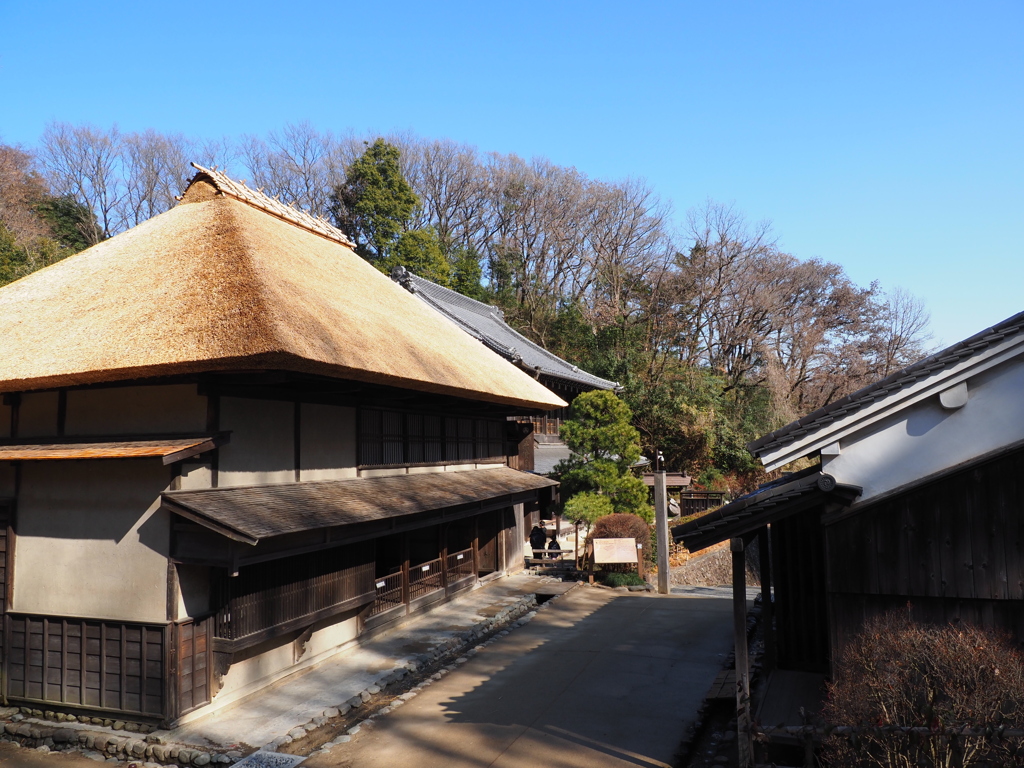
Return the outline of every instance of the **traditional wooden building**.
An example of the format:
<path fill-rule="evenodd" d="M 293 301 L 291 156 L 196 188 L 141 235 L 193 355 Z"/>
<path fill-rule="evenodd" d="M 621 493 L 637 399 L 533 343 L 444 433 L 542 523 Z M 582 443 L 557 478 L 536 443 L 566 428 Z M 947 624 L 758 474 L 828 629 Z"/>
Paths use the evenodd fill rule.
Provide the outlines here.
<path fill-rule="evenodd" d="M 2 613 L 0 693 L 8 702 L 166 722 L 189 718 L 230 703 L 336 652 L 366 633 L 522 564 L 523 505 L 543 503 L 554 483 L 510 468 L 508 419 L 564 407 L 565 401 L 402 289 L 356 255 L 341 231 L 202 167 L 174 210 L 0 290 L 0 609 Z"/>
<path fill-rule="evenodd" d="M 774 630 L 766 637 L 769 662 L 780 669 L 829 673 L 832 660 L 868 617 L 909 604 L 913 617 L 930 622 L 964 621 L 1005 630 L 1024 642 L 1024 399 L 1024 312 L 771 433 L 747 447 L 772 471 L 807 457 L 815 463 L 807 470 L 786 476 L 698 520 L 674 529 L 675 538 L 694 550 L 730 538 L 742 564 L 742 548 L 760 538 L 764 592 L 774 589 Z"/>
<path fill-rule="evenodd" d="M 529 374 L 569 403 L 579 394 L 597 389 L 620 391 L 619 383 L 598 377 L 559 357 L 516 331 L 506 323 L 501 309 L 465 296 L 412 273 L 403 267 L 397 267 L 392 274 L 392 279 L 496 352 Z M 522 420 L 532 422 L 537 436 L 551 436 L 557 441 L 561 423 L 567 416 L 568 406 Z"/>

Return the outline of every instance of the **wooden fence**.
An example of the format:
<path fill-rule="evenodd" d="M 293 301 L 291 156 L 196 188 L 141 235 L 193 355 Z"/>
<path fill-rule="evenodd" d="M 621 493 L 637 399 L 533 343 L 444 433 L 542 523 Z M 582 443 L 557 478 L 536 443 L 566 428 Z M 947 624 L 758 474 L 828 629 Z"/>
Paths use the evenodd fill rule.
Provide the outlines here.
<path fill-rule="evenodd" d="M 165 716 L 165 655 L 168 629 L 164 626 L 37 616 L 21 614 L 7 614 L 6 696 L 13 699 L 44 704 L 60 704 L 151 717 Z"/>

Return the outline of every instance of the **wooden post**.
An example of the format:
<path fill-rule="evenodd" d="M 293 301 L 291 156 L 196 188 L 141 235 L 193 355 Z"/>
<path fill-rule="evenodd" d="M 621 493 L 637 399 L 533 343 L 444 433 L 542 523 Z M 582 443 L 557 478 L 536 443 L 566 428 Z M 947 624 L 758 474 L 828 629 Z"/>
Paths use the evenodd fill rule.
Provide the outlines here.
<path fill-rule="evenodd" d="M 438 542 L 441 576 L 441 586 L 447 597 L 448 591 L 447 560 L 447 531 L 449 524 L 438 525 L 438 529 L 439 533 Z M 497 559 L 497 552 L 495 552 L 496 557 Z"/>
<path fill-rule="evenodd" d="M 574 559 L 574 564 L 577 569 L 579 569 L 581 565 L 579 543 L 579 522 L 578 519 L 575 523 Z"/>
<path fill-rule="evenodd" d="M 764 637 L 764 666 L 766 670 L 774 670 L 776 663 L 776 637 L 774 627 L 774 609 L 771 590 L 772 578 L 769 536 L 769 529 L 765 525 L 758 534 L 762 601 L 762 622 Z"/>
<path fill-rule="evenodd" d="M 669 541 L 666 473 L 662 470 L 654 473 L 654 486 L 658 575 L 657 589 L 659 594 L 668 594 L 670 570 L 669 561 Z"/>
<path fill-rule="evenodd" d="M 745 560 L 744 550 L 745 546 L 742 538 L 731 538 L 730 543 L 732 558 L 734 621 L 735 665 L 737 718 L 737 743 L 739 768 L 749 768 L 753 766 L 750 730 L 749 664 L 747 642 Z"/>
<path fill-rule="evenodd" d="M 410 556 L 409 533 L 402 533 L 402 569 L 401 592 L 402 600 L 408 615 L 410 603 Z"/>

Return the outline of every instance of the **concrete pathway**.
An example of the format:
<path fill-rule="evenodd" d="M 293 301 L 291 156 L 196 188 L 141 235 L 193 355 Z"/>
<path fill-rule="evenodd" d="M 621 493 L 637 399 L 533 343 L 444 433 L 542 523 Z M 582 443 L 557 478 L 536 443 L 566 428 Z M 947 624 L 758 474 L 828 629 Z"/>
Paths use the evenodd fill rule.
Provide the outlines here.
<path fill-rule="evenodd" d="M 580 587 L 544 607 L 529 624 L 491 643 L 449 675 L 427 687 L 399 709 L 363 728 L 351 741 L 309 758 L 303 768 L 395 768 L 466 768 L 470 766 L 580 768 L 673 766 L 689 720 L 693 720 L 704 696 L 722 666 L 731 642 L 731 600 L 716 596 L 655 596 Z"/>
<path fill-rule="evenodd" d="M 426 614 L 416 617 L 382 635 L 340 653 L 303 672 L 288 677 L 251 697 L 161 735 L 171 742 L 190 744 L 200 747 L 227 748 L 237 745 L 260 747 L 321 715 L 325 710 L 339 705 L 371 686 L 386 672 L 410 663 L 423 662 L 431 650 L 469 630 L 507 606 L 544 587 L 552 579 L 521 573 L 492 582 Z"/>

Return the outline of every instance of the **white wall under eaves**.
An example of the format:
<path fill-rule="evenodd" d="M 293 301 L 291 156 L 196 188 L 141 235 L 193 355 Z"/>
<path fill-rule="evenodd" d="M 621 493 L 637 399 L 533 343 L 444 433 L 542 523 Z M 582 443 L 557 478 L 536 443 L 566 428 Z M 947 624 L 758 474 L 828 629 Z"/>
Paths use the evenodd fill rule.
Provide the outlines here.
<path fill-rule="evenodd" d="M 758 450 L 757 454 L 768 472 L 778 469 L 800 458 L 817 455 L 821 449 L 839 441 L 847 441 L 856 435 L 873 429 L 917 403 L 936 398 L 939 393 L 961 382 L 967 382 L 1024 354 L 1024 333 L 1019 333 L 947 366 L 929 376 L 907 383 L 901 388 L 888 393 L 876 392 L 877 399 L 847 414 L 836 412 L 829 414 L 832 420 L 815 427 L 784 444 Z"/>
<path fill-rule="evenodd" d="M 1024 357 L 1017 357 L 967 379 L 968 401 L 964 406 L 952 410 L 943 408 L 936 393 L 840 440 L 841 452 L 834 456 L 822 456 L 823 470 L 842 483 L 861 486 L 864 491 L 857 501 L 858 505 L 880 495 L 1024 440 Z"/>

